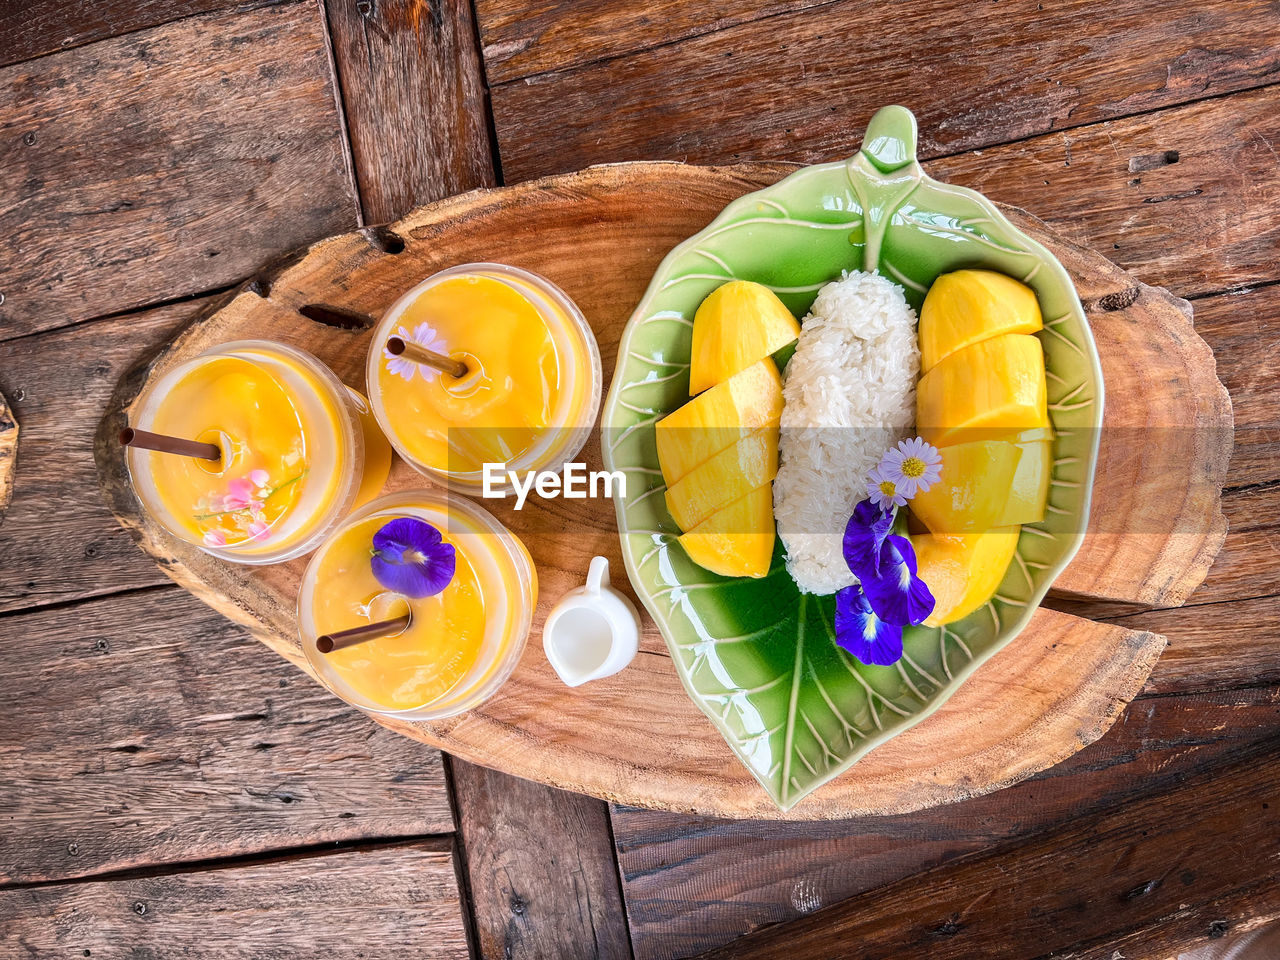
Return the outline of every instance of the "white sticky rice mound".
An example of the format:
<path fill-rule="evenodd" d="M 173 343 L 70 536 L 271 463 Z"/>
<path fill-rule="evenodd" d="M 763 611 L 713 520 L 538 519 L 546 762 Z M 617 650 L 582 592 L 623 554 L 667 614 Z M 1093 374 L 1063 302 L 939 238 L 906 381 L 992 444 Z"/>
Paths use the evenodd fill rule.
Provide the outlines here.
<path fill-rule="evenodd" d="M 906 435 L 915 418 L 915 389 L 920 363 L 915 314 L 898 285 L 874 273 L 852 272 L 822 287 L 803 322 L 796 350 L 785 371 L 779 470 L 773 485 L 774 514 L 786 552 L 787 570 L 803 592 L 825 595 L 857 582 L 842 556 L 843 530 L 855 504 L 866 497 L 867 473 L 878 463 L 886 449 Z"/>

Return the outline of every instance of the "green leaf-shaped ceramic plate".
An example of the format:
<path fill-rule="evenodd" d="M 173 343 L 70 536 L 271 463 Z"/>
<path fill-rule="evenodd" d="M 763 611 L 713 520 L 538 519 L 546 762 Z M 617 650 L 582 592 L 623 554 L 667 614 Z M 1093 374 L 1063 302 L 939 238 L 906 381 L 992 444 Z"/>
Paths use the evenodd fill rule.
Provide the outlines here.
<path fill-rule="evenodd" d="M 662 262 L 625 331 L 603 417 L 603 454 L 608 468 L 628 473 L 627 494 L 615 502 L 625 563 L 635 590 L 659 626 L 687 691 L 778 805 L 785 810 L 871 750 L 930 714 L 984 661 L 1020 633 L 1052 582 L 1077 550 L 1087 518 L 1103 401 L 1103 384 L 1095 346 L 1070 277 L 1049 251 L 1017 230 L 979 193 L 931 180 L 915 160 L 915 118 L 902 107 L 886 107 L 872 119 L 861 152 L 849 161 L 812 166 L 730 204 L 709 226 L 674 249 Z M 675 539 L 679 529 L 666 511 L 655 445 L 654 423 L 687 401 L 692 322 L 697 306 L 715 287 L 733 278 L 769 285 L 799 317 L 806 312 L 818 288 L 848 269 L 873 269 L 901 284 L 915 309 L 938 274 L 965 267 L 986 267 L 1022 279 L 1036 290 L 1043 312 L 1050 413 L 1056 435 L 1049 510 L 1043 523 L 1024 527 L 1015 559 L 991 603 L 947 628 L 907 628 L 903 660 L 893 667 L 864 666 L 833 642 L 834 598 L 802 594 L 784 568 L 780 544 L 766 579 L 721 578 L 692 563 Z"/>

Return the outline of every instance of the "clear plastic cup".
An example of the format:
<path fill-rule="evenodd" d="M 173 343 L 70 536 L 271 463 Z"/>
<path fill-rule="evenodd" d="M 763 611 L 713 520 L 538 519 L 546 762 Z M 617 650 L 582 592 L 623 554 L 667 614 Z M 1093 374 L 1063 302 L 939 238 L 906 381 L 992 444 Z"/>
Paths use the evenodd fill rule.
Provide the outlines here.
<path fill-rule="evenodd" d="M 129 416 L 132 427 L 160 434 L 190 434 L 187 439 L 212 442 L 223 451 L 219 461 L 203 461 L 130 446 L 125 455 L 134 489 L 144 508 L 171 534 L 225 560 L 247 564 L 271 564 L 300 556 L 314 549 L 354 508 L 379 493 L 390 469 L 390 449 L 376 425 L 364 397 L 341 383 L 328 367 L 304 351 L 277 342 L 248 340 L 218 345 L 164 373 L 136 401 Z M 290 453 L 284 458 L 264 454 L 290 443 Z"/>
<path fill-rule="evenodd" d="M 522 542 L 486 511 L 466 499 L 418 489 L 392 494 L 365 506 L 341 525 L 312 556 L 300 586 L 297 616 L 301 645 L 309 664 L 326 687 L 338 697 L 366 712 L 415 720 L 441 719 L 474 708 L 492 696 L 513 672 L 525 648 L 537 597 L 537 573 Z M 387 589 L 371 574 L 372 535 L 388 521 L 413 516 L 434 525 L 457 550 L 458 566 L 452 582 L 435 597 L 412 599 Z M 319 652 L 318 637 L 404 614 L 412 616 L 408 627 L 396 634 L 327 653 Z"/>
<path fill-rule="evenodd" d="M 366 368 L 367 389 L 376 418 L 399 455 L 416 470 L 463 492 L 476 493 L 483 487 L 482 461 L 504 464 L 499 490 L 510 489 L 504 470 L 558 472 L 580 452 L 589 435 L 600 407 L 602 371 L 598 346 L 590 327 L 573 301 L 553 283 L 529 271 L 496 263 L 471 263 L 440 271 L 409 290 L 386 311 L 373 333 Z M 448 305 L 439 304 L 442 284 L 469 279 L 478 283 L 494 281 L 516 294 L 535 311 L 554 345 L 555 366 L 547 424 L 537 428 L 521 428 L 505 421 L 490 403 L 499 391 L 541 396 L 545 383 L 507 381 L 501 368 L 510 339 L 485 344 L 484 316 L 447 315 Z M 468 374 L 460 379 L 415 366 L 384 351 L 388 338 L 396 335 L 409 339 L 426 327 L 423 345 L 468 364 Z M 506 448 L 515 435 L 507 455 L 488 458 L 478 451 Z M 531 332 L 541 338 L 541 327 Z"/>

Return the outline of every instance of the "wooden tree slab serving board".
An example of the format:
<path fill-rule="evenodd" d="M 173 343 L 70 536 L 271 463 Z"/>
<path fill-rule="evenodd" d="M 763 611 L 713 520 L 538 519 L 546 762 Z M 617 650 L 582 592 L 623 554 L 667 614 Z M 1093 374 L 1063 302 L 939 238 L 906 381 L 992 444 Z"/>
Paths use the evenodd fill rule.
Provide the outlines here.
<path fill-rule="evenodd" d="M 659 261 L 672 246 L 703 227 L 733 198 L 779 179 L 795 168 L 780 163 L 701 168 L 669 163 L 615 164 L 508 188 L 473 192 L 417 210 L 397 223 L 325 240 L 277 265 L 191 324 L 123 380 L 101 426 L 96 451 L 104 494 L 117 517 L 172 578 L 305 670 L 296 634 L 295 597 L 305 559 L 260 570 L 223 563 L 167 535 L 139 510 L 115 436 L 146 381 L 210 345 L 242 337 L 267 337 L 302 346 L 330 364 L 343 380 L 360 390 L 370 324 L 407 287 L 441 268 L 468 261 L 497 260 L 543 273 L 575 298 L 596 331 L 608 380 L 623 327 Z M 541 594 L 527 651 L 512 679 L 489 703 L 462 716 L 435 723 L 379 722 L 472 762 L 618 802 L 729 817 L 784 817 L 685 694 L 655 626 L 646 619 L 639 657 L 621 674 L 571 691 L 558 681 L 541 652 L 541 624 L 552 603 L 583 580 L 592 555 L 610 557 L 618 580 L 623 571 L 612 502 L 531 500 L 520 513 L 493 499 L 483 504 L 524 539 L 540 572 Z M 1195 426 L 1192 454 L 1163 463 L 1155 498 L 1134 493 L 1142 465 L 1104 436 L 1089 537 L 1057 586 L 1068 594 L 1147 604 L 1179 604 L 1202 580 L 1226 533 L 1218 500 L 1231 443 L 1231 411 L 1208 348 L 1194 333 L 1188 305 L 1137 281 L 1097 255 L 1070 244 L 1021 211 L 1006 210 L 1015 225 L 1052 249 L 1073 276 L 1090 317 L 1108 384 L 1107 424 L 1126 427 Z M 1161 637 L 1041 609 L 1021 636 L 993 658 L 933 716 L 879 748 L 784 815 L 797 820 L 898 813 L 989 792 L 1042 770 L 1099 737 L 1143 684 L 1166 642 Z M 429 482 L 397 461 L 387 489 L 422 487 Z M 598 443 L 583 450 L 589 469 L 600 468 Z"/>

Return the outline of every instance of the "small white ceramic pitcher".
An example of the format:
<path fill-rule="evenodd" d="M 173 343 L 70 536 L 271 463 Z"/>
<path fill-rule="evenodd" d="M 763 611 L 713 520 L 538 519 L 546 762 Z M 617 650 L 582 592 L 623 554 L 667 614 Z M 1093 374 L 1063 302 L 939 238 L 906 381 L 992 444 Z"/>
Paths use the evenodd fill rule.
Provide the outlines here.
<path fill-rule="evenodd" d="M 627 597 L 610 587 L 608 558 L 596 556 L 591 561 L 585 586 L 572 590 L 559 601 L 548 616 L 543 631 L 544 650 L 551 665 L 563 682 L 570 687 L 615 674 L 628 665 L 637 653 L 640 623 L 636 608 Z"/>

